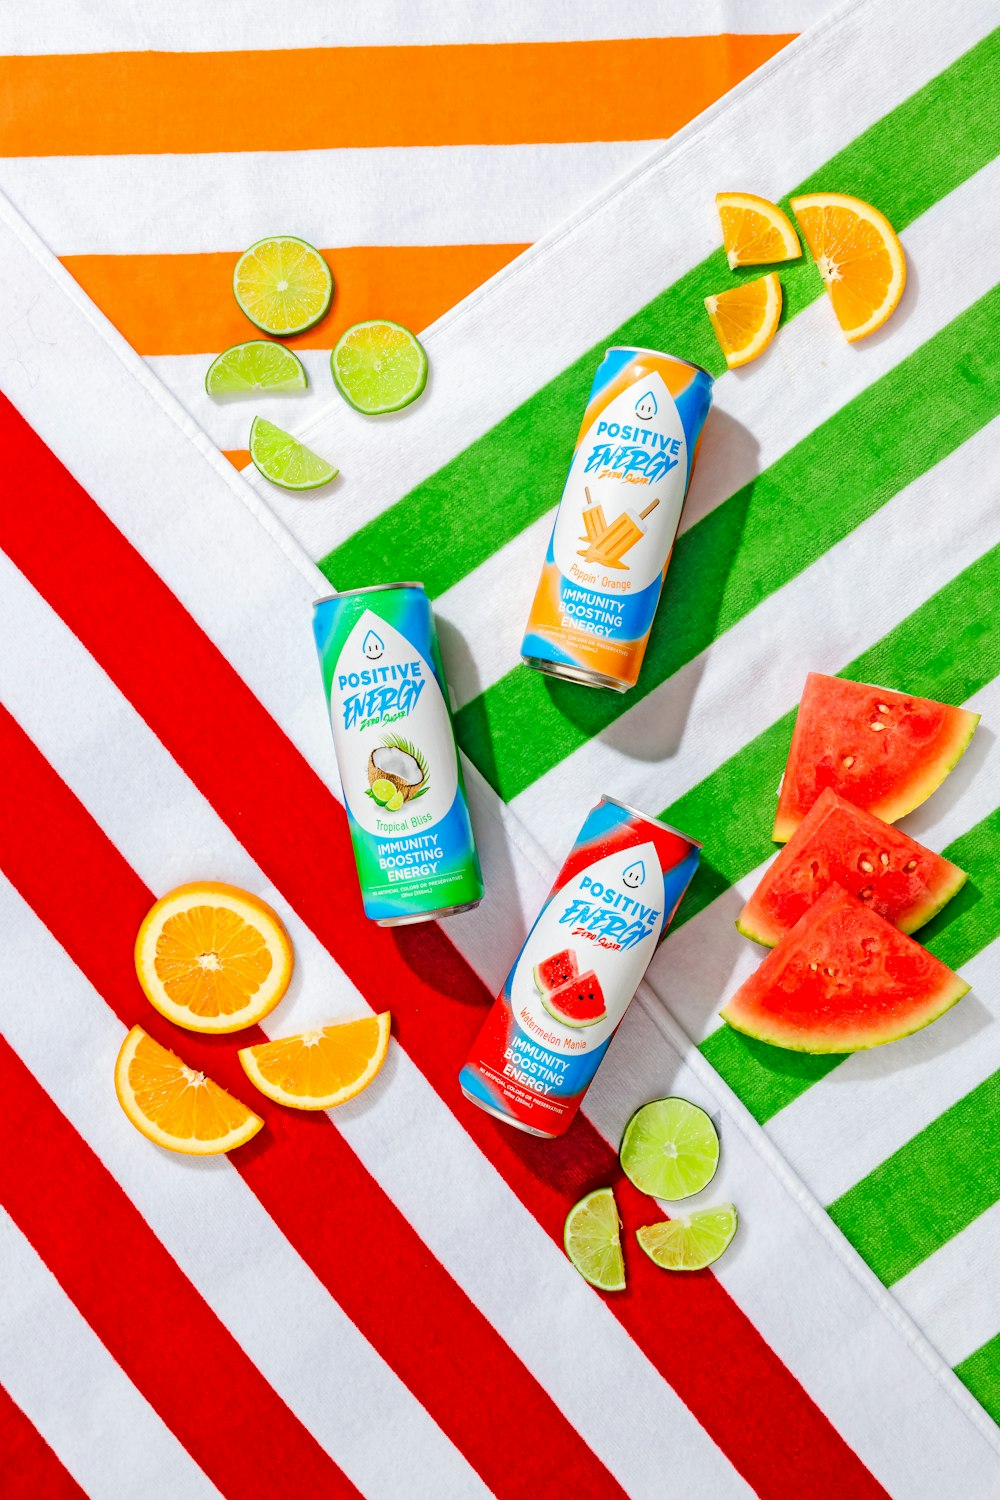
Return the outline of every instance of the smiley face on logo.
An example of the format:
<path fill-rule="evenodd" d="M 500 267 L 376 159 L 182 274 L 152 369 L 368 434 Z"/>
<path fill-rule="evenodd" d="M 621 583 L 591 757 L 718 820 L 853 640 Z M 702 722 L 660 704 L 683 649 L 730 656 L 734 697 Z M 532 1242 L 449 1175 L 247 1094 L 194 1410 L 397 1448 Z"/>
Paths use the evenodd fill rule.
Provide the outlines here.
<path fill-rule="evenodd" d="M 622 876 L 622 882 L 629 890 L 635 890 L 645 882 L 645 869 L 642 861 L 638 860 L 625 869 Z"/>
<path fill-rule="evenodd" d="M 362 644 L 362 652 L 369 661 L 377 661 L 385 651 L 384 643 L 373 630 L 368 630 Z"/>

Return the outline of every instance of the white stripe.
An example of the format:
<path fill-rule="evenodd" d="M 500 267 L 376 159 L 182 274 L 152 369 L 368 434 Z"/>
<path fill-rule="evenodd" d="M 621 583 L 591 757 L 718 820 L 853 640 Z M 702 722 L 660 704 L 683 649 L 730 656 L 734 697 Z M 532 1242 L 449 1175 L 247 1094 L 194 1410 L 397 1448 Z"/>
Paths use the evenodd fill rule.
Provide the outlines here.
<path fill-rule="evenodd" d="M 645 159 L 657 143 L 641 141 L 387 148 L 73 157 L 7 157 L 0 160 L 0 187 L 58 255 L 238 252 L 267 232 L 290 229 L 320 247 L 379 245 L 518 244 L 532 242 L 579 208 L 608 181 Z"/>
<path fill-rule="evenodd" d="M 995 1204 L 893 1286 L 894 1293 L 913 1318 L 922 1326 L 950 1365 L 958 1365 L 1000 1332 L 1000 1256 L 996 1253 L 1000 1238 L 1000 1203 Z"/>
<path fill-rule="evenodd" d="M 8 1214 L 0 1206 L 0 1264 L 3 1268 L 3 1319 L 0 1325 L 0 1382 L 91 1500 L 121 1500 L 127 1496 L 169 1495 L 171 1500 L 210 1500 L 220 1493 L 122 1370 Z M 15 992 L 22 992 L 24 973 L 14 975 Z"/>
<path fill-rule="evenodd" d="M 981 36 L 985 15 L 975 4 L 948 15 L 948 26 L 933 27 L 934 37 L 899 32 L 898 19 L 882 7 L 849 8 L 815 26 L 808 39 L 811 69 L 823 70 L 823 90 L 802 92 L 796 60 L 806 40 L 793 43 L 679 134 L 663 149 L 433 324 L 426 337 L 434 378 L 427 392 L 406 416 L 406 444 L 387 444 L 384 427 L 333 402 L 304 423 L 300 435 L 339 453 L 344 480 L 333 511 L 321 501 L 310 506 L 269 493 L 268 499 L 312 557 L 322 556 L 344 533 L 346 515 L 354 529 L 411 489 L 579 358 L 718 246 L 719 224 L 711 196 L 720 180 L 754 184 L 756 191 L 775 198 L 816 170 L 850 139 L 888 112 Z M 856 71 L 841 64 L 853 47 L 892 56 L 893 65 L 867 73 L 860 88 Z M 773 142 L 782 140 L 780 176 L 775 174 Z M 838 347 L 839 331 L 830 328 L 831 347 Z M 751 127 L 767 118 L 767 131 Z"/>
<path fill-rule="evenodd" d="M 298 0 L 294 8 L 276 8 L 267 0 L 216 0 L 209 8 L 200 0 L 174 0 L 168 10 L 135 6 L 132 0 L 103 0 L 99 8 L 72 0 L 45 0 L 45 5 L 5 12 L 0 30 L 0 51 L 7 53 L 66 53 L 112 50 L 277 50 L 296 47 L 401 45 L 586 40 L 606 38 L 764 32 L 775 34 L 801 31 L 816 20 L 827 6 L 800 0 L 647 0 L 619 0 L 613 8 L 598 0 L 548 0 L 541 6 L 531 0 L 506 0 L 502 13 L 452 0 L 436 0 L 435 5 L 415 5 L 404 0 L 370 0 L 361 8 L 329 5 L 328 0 Z"/>
<path fill-rule="evenodd" d="M 631 1495 L 653 1497 L 664 1465 L 691 1484 L 710 1473 L 719 1498 L 749 1493 L 604 1304 L 590 1292 L 563 1255 L 493 1170 L 405 1053 L 394 1046 L 383 1074 L 362 1100 L 334 1111 L 333 1120 L 370 1173 Z M 0 697 L 147 885 L 159 892 L 197 874 L 197 865 L 260 894 L 283 913 L 296 950 L 296 969 L 287 999 L 262 1025 L 271 1035 L 287 1034 L 368 1010 L 368 1004 L 254 863 L 77 641 L 0 553 L 4 630 L 9 649 L 0 662 Z M 176 1245 L 179 1210 L 169 1173 L 139 1181 L 149 1151 L 141 1140 L 128 1160 L 113 1133 L 105 1130 L 93 1144 L 254 1359 L 318 1437 L 318 1410 L 345 1415 L 343 1394 L 316 1389 L 317 1413 L 295 1406 L 314 1394 L 279 1381 L 278 1371 L 292 1367 L 292 1351 L 269 1348 L 246 1286 L 230 1299 L 223 1261 L 208 1283 Z M 60 1103 L 72 1056 L 78 1077 L 107 1077 L 106 1113 L 120 1125 L 110 1077 L 123 1028 L 109 1015 L 100 1051 L 87 1063 L 78 1051 L 90 1007 L 83 1007 L 77 1031 L 64 1019 L 73 976 L 33 953 L 11 961 L 11 973 L 40 973 L 38 997 L 21 996 L 18 1011 L 40 1031 L 29 1064 Z M 239 1223 L 256 1215 L 259 1244 L 246 1260 L 272 1269 L 257 1291 L 274 1302 L 274 1318 L 293 1335 L 309 1296 L 286 1271 L 277 1247 L 263 1242 L 274 1227 L 254 1202 L 234 1209 L 229 1224 L 207 1201 L 185 1218 L 195 1236 L 210 1212 L 221 1237 L 204 1251 L 221 1257 Z M 592 1374 L 594 1367 L 615 1370 L 631 1392 L 627 1416 L 614 1406 Z M 64 1045 L 48 1064 L 41 1046 L 51 1030 L 45 996 L 59 994 Z M 351 1418 L 352 1430 L 365 1431 L 364 1411 L 385 1411 L 373 1391 L 365 1389 Z M 350 1453 L 329 1449 L 368 1494 L 374 1481 L 368 1471 L 350 1469 Z M 45 671 L 65 685 L 57 699 L 34 690 Z M 349 1351 L 328 1363 L 332 1377 L 361 1357 Z M 11 1036 L 21 1050 L 32 1037 L 15 1026 Z M 22 921 L 0 920 L 0 930 L 23 928 Z M 322 1309 L 309 1311 L 310 1326 L 319 1327 Z M 358 1466 L 363 1465 L 365 1444 L 359 1435 Z M 331 1303 L 334 1323 L 343 1317 Z"/>
<path fill-rule="evenodd" d="M 290 1245 L 227 1159 L 184 1160 L 153 1148 L 126 1121 L 113 1091 L 114 1062 L 126 1030 L 6 880 L 0 876 L 0 910 L 5 937 L 0 963 L 8 993 L 17 992 L 20 1001 L 5 1018 L 5 1035 L 36 1078 L 118 1182 L 201 1296 L 298 1419 L 366 1496 L 399 1497 L 399 1452 L 420 1453 L 423 1462 L 410 1479 L 412 1493 L 430 1500 L 444 1492 L 473 1497 L 489 1492 L 406 1387 L 370 1346 Z M 388 1429 L 398 1448 L 377 1440 Z M 58 995 L 58 1025 L 54 1025 L 54 995 Z"/>
<path fill-rule="evenodd" d="M 719 1026 L 718 1011 L 764 959 L 766 949 L 744 938 L 735 928 L 735 919 L 767 871 L 769 858 L 670 935 L 651 972 L 671 994 L 671 1010 L 693 1040 L 698 1043 Z M 1000 741 L 984 726 L 945 783 L 924 805 L 901 822 L 902 830 L 932 849 L 941 850 L 988 815 L 996 804 L 1000 773 Z M 875 1164 L 854 1168 L 855 1153 L 880 1148 L 883 1126 L 899 1122 L 895 1104 L 881 1102 L 881 1094 L 865 1094 L 873 1106 L 870 1126 L 857 1129 L 847 1120 L 839 1133 L 845 1187 Z M 823 1107 L 824 1085 L 818 1083 L 768 1127 L 776 1138 L 793 1144 L 801 1127 L 796 1121 L 799 1110 Z M 797 1152 L 797 1163 L 825 1202 L 837 1194 L 807 1172 L 804 1163 L 831 1135 L 832 1121 L 819 1119 L 810 1146 Z M 999 676 L 966 704 L 983 715 L 987 726 L 1000 720 L 1000 680 Z M 879 1068 L 878 1058 L 898 1058 L 895 1045 L 890 1053 L 859 1053 L 849 1067 Z M 835 1110 L 846 1075 L 842 1064 L 827 1104 Z M 902 1074 L 898 1080 L 901 1088 L 909 1088 Z M 939 1081 L 944 1082 L 948 1071 L 942 1068 Z"/>
<path fill-rule="evenodd" d="M 794 705 L 809 670 L 834 674 L 863 649 L 881 638 L 997 542 L 997 517 L 993 478 L 993 457 L 1000 419 L 996 419 L 932 469 L 927 471 L 790 582 L 772 595 L 673 676 L 620 717 L 604 736 L 593 738 L 512 800 L 512 807 L 552 853 L 564 849 L 572 835 L 568 791 L 577 784 L 613 789 L 619 798 L 654 814 L 705 778 Z M 942 549 L 939 530 L 926 525 L 927 510 L 945 496 L 957 522 L 950 547 Z"/>
<path fill-rule="evenodd" d="M 1000 240 L 1000 162 L 999 158 L 920 216 L 902 236 L 910 266 L 911 291 L 888 335 L 859 346 L 849 345 L 838 332 L 826 296 L 822 296 L 787 325 L 753 370 L 725 373 L 715 382 L 712 410 L 680 529 L 685 532 L 817 430 L 851 400 L 867 390 L 991 288 L 997 271 L 990 254 L 970 255 L 961 248 L 964 224 L 982 213 L 991 221 L 983 246 Z M 461 630 L 466 647 L 456 661 L 451 680 L 457 703 L 464 703 L 504 675 L 519 658 L 521 640 L 551 529 L 555 508 L 505 545 L 434 602 L 437 616 Z M 667 685 L 674 703 L 685 696 L 674 681 Z M 331 522 L 344 523 L 335 501 L 328 511 Z M 920 277 L 920 297 L 911 286 Z M 962 275 L 952 274 L 960 262 Z"/>

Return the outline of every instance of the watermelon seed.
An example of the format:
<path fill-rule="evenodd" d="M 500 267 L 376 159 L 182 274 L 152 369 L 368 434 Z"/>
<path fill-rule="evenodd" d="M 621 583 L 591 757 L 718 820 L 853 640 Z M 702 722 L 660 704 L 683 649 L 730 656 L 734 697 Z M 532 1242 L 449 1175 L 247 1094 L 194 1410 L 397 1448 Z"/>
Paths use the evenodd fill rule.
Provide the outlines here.
<path fill-rule="evenodd" d="M 825 972 L 828 976 L 833 977 L 836 971 L 832 966 L 828 966 L 825 968 Z"/>
<path fill-rule="evenodd" d="M 904 867 L 904 873 L 911 873 L 917 868 L 917 862 L 915 859 L 911 859 Z"/>
<path fill-rule="evenodd" d="M 888 855 L 886 852 L 882 851 L 879 856 L 881 864 L 885 867 L 889 866 L 890 860 Z"/>
<path fill-rule="evenodd" d="M 873 873 L 874 867 L 870 861 L 862 857 L 859 861 L 859 869 L 865 873 Z"/>
<path fill-rule="evenodd" d="M 889 713 L 889 706 L 884 704 L 878 704 L 877 707 L 878 712 L 883 713 Z"/>
<path fill-rule="evenodd" d="M 850 768 L 854 763 L 854 756 L 844 756 L 842 759 L 842 765 L 846 768 Z"/>
<path fill-rule="evenodd" d="M 870 727 L 873 732 L 878 732 L 883 730 L 886 726 L 880 721 L 874 721 Z"/>
<path fill-rule="evenodd" d="M 818 971 L 818 964 L 815 962 L 811 962 L 809 966 L 812 971 Z"/>
<path fill-rule="evenodd" d="M 873 893 L 873 886 L 867 886 L 859 892 L 860 899 L 865 900 L 869 899 Z"/>

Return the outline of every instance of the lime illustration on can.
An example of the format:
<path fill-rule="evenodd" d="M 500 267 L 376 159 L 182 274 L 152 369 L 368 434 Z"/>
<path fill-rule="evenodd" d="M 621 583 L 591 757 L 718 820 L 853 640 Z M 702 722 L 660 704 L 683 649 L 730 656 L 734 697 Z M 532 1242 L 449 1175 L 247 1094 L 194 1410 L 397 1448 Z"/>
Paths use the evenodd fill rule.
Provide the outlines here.
<path fill-rule="evenodd" d="M 482 899 L 483 885 L 459 758 L 447 702 L 447 688 L 430 605 L 421 583 L 401 583 L 356 590 L 316 602 L 314 632 L 324 680 L 336 753 L 366 915 L 380 925 L 391 926 L 423 921 L 471 909 Z"/>

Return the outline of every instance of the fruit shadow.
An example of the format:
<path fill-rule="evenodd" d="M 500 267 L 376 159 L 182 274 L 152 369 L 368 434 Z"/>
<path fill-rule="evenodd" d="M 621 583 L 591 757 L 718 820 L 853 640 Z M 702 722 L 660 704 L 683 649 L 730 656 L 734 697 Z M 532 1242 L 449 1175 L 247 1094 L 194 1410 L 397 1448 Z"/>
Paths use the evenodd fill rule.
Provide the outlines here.
<path fill-rule="evenodd" d="M 704 653 L 719 633 L 728 582 L 746 523 L 758 470 L 759 444 L 750 431 L 725 411 L 715 410 L 706 429 L 713 445 L 727 448 L 726 471 L 751 475 L 735 492 L 713 505 L 713 477 L 706 472 L 705 486 L 699 486 L 700 468 L 696 468 L 685 507 L 686 530 L 677 540 L 654 621 L 637 687 L 621 697 L 608 691 L 581 690 L 577 685 L 546 677 L 545 683 L 553 708 L 588 738 L 596 737 L 630 759 L 649 763 L 673 756 L 680 744 L 705 666 Z M 670 680 L 669 712 L 664 713 L 663 697 L 653 690 Z"/>

